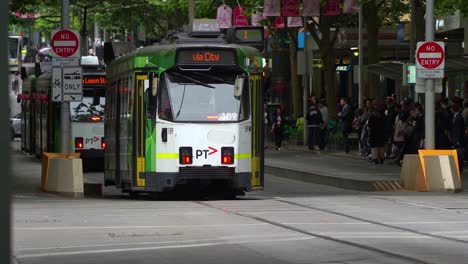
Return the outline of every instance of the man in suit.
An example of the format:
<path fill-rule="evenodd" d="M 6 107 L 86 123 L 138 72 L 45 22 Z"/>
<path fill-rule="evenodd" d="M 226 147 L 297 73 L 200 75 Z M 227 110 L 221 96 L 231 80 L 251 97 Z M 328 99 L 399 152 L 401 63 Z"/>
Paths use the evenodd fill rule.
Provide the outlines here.
<path fill-rule="evenodd" d="M 350 149 L 349 135 L 352 131 L 352 123 L 354 116 L 353 117 L 353 112 L 347 98 L 342 98 L 340 101 L 341 108 L 342 110 L 338 114 L 338 115 L 341 125 L 342 130 L 345 149 L 345 153 L 349 153 Z"/>

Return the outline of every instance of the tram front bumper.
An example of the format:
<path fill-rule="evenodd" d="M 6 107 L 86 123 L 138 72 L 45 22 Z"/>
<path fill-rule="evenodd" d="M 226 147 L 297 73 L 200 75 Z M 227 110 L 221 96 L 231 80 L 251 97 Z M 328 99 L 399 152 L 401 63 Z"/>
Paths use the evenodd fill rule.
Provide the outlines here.
<path fill-rule="evenodd" d="M 201 182 L 214 182 L 223 180 L 231 184 L 231 188 L 246 191 L 251 191 L 251 173 L 248 172 L 244 173 L 235 173 L 235 168 L 231 167 L 181 167 L 179 172 L 148 172 L 144 175 L 147 191 L 158 192 L 167 191 L 173 189 L 177 185 L 186 183 Z"/>

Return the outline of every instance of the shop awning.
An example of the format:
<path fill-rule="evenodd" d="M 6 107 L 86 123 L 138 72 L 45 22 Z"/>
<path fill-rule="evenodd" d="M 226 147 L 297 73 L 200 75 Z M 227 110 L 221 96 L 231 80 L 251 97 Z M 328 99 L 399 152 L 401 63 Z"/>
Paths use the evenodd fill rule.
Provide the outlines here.
<path fill-rule="evenodd" d="M 381 62 L 376 64 L 368 65 L 367 70 L 372 73 L 377 75 L 381 75 L 387 78 L 397 80 L 402 80 L 403 68 L 403 62 L 396 62 Z M 445 71 L 446 75 L 451 75 L 468 74 L 468 58 L 464 57 L 453 57 L 451 58 L 446 58 L 445 63 Z"/>
<path fill-rule="evenodd" d="M 376 64 L 368 65 L 367 70 L 369 72 L 377 75 L 381 75 L 385 77 L 386 78 L 397 80 L 402 80 L 403 68 L 403 62 L 381 62 Z"/>

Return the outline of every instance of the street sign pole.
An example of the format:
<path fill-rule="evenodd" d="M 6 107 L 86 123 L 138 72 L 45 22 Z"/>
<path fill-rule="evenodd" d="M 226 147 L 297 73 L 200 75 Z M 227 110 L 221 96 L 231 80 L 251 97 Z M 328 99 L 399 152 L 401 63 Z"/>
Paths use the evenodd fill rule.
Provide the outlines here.
<path fill-rule="evenodd" d="M 69 154 L 70 152 L 70 106 L 69 102 L 61 102 L 61 109 L 60 120 L 61 118 L 60 127 L 61 134 L 60 136 L 61 140 L 60 141 L 60 152 Z M 62 0 L 61 25 L 62 29 L 69 29 L 69 0 Z"/>
<path fill-rule="evenodd" d="M 425 149 L 435 149 L 435 116 L 434 83 L 434 79 L 430 78 L 425 80 Z M 434 0 L 426 0 L 425 33 L 426 34 L 425 39 L 427 41 L 434 41 Z"/>

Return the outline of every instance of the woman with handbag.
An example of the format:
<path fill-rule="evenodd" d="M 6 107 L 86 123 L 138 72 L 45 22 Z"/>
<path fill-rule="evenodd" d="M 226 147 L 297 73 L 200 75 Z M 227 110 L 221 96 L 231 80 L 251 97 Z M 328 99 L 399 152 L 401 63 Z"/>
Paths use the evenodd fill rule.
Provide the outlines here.
<path fill-rule="evenodd" d="M 285 119 L 283 114 L 282 113 L 281 108 L 277 108 L 274 115 L 273 119 L 272 132 L 274 134 L 275 138 L 276 150 L 281 150 L 282 141 L 284 124 L 285 124 Z"/>

